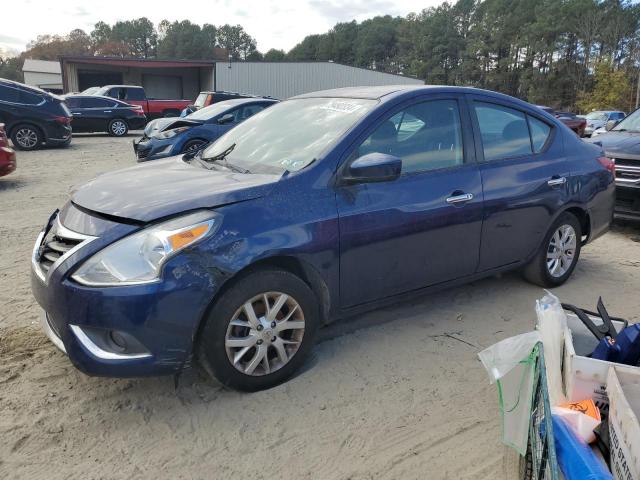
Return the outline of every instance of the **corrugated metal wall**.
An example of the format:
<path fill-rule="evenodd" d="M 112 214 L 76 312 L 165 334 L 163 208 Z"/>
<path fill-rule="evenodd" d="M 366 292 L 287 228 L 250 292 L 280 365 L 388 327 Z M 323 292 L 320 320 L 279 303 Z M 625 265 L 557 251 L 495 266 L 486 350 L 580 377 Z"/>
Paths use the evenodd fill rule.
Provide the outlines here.
<path fill-rule="evenodd" d="M 328 62 L 232 62 L 229 69 L 229 63 L 217 62 L 215 86 L 216 90 L 223 90 L 260 95 L 268 95 L 276 98 L 283 99 L 299 94 L 334 88 L 354 86 L 398 85 L 420 85 L 425 83 L 421 80 Z"/>

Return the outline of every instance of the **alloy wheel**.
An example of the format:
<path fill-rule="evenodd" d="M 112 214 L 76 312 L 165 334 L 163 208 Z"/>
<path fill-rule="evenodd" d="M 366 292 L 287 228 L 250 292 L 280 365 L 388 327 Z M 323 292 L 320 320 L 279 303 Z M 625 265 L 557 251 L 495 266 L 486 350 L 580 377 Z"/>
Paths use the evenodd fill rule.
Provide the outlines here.
<path fill-rule="evenodd" d="M 111 123 L 111 130 L 113 134 L 117 136 L 121 136 L 125 134 L 127 129 L 127 128 L 124 122 L 118 120 Z"/>
<path fill-rule="evenodd" d="M 198 150 L 202 147 L 202 143 L 195 142 L 195 143 L 190 144 L 186 149 L 185 153 L 190 153 Z"/>
<path fill-rule="evenodd" d="M 574 261 L 577 243 L 577 238 L 575 230 L 571 225 L 563 224 L 555 231 L 550 240 L 547 252 L 547 269 L 550 275 L 556 278 L 562 277 L 571 267 Z"/>
<path fill-rule="evenodd" d="M 259 294 L 245 302 L 234 314 L 229 323 L 225 338 L 225 349 L 230 363 L 239 371 L 247 375 L 256 376 L 262 376 L 275 372 L 287 364 L 297 352 L 302 342 L 305 329 L 305 320 L 303 311 L 298 302 L 292 297 L 284 293 L 271 291 Z"/>
<path fill-rule="evenodd" d="M 18 144 L 25 149 L 29 149 L 33 148 L 37 145 L 38 139 L 37 133 L 33 130 L 29 128 L 22 128 L 17 131 L 15 138 Z"/>

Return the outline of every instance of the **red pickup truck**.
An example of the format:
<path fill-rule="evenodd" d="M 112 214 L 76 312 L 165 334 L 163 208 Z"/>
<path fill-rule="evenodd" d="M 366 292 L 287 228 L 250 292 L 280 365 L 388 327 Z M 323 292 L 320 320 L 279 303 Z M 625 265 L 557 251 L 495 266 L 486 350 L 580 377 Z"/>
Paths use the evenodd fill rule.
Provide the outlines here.
<path fill-rule="evenodd" d="M 127 102 L 132 105 L 137 105 L 141 106 L 148 120 L 163 117 L 178 117 L 184 108 L 193 103 L 193 100 L 173 100 L 151 99 L 147 98 L 144 88 L 139 86 L 123 85 L 108 85 L 100 88 L 91 94 L 93 95 L 106 96 Z"/>

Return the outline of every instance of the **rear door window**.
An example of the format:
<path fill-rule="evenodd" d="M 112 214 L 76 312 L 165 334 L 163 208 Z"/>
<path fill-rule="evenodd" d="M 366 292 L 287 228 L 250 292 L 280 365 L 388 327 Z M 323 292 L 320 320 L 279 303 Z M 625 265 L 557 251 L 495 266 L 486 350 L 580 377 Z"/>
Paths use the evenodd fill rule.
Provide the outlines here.
<path fill-rule="evenodd" d="M 481 135 L 485 161 L 493 161 L 522 156 L 532 155 L 532 147 L 526 118 L 524 113 L 518 110 L 491 103 L 479 102 L 473 102 Z"/>

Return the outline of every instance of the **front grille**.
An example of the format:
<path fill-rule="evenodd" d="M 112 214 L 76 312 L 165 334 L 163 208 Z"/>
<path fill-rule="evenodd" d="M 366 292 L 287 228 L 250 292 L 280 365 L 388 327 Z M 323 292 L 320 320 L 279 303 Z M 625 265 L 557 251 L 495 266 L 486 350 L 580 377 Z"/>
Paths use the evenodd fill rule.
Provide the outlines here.
<path fill-rule="evenodd" d="M 151 150 L 150 146 L 149 148 L 139 149 L 136 152 L 139 159 L 142 159 L 147 158 Z"/>
<path fill-rule="evenodd" d="M 32 261 L 33 267 L 38 275 L 43 281 L 47 280 L 50 273 L 67 257 L 76 251 L 82 245 L 94 239 L 93 237 L 75 232 L 68 229 L 61 224 L 58 217 L 56 217 L 47 231 L 41 234 L 34 250 Z"/>
<path fill-rule="evenodd" d="M 80 239 L 68 238 L 57 232 L 56 226 L 54 225 L 45 237 L 42 245 L 39 264 L 43 272 L 47 273 L 55 262 L 59 260 L 64 255 L 83 241 Z"/>
<path fill-rule="evenodd" d="M 640 160 L 633 159 L 619 158 L 615 157 L 616 175 L 616 180 L 619 185 L 640 186 Z"/>

